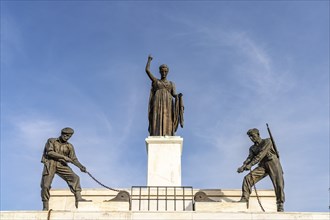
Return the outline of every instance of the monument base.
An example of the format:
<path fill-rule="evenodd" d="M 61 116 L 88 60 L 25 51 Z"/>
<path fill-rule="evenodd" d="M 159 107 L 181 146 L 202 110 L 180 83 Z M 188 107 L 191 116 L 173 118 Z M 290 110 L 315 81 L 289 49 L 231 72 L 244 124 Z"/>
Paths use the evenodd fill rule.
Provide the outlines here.
<path fill-rule="evenodd" d="M 101 201 L 103 202 L 94 202 L 90 203 L 86 202 L 80 202 L 77 210 L 80 211 L 105 211 L 109 212 L 116 211 L 128 211 L 130 210 L 130 206 L 129 202 L 115 201 L 110 201 L 112 202 L 106 201 L 108 202 Z"/>
<path fill-rule="evenodd" d="M 116 219 L 117 220 L 137 220 L 158 219 L 179 220 L 177 219 L 186 220 L 226 220 L 230 219 L 237 220 L 329 220 L 329 213 L 325 212 L 295 212 L 273 213 L 275 212 L 267 213 L 262 213 L 258 212 L 254 213 L 234 212 L 216 212 L 212 211 L 204 212 L 163 212 L 136 212 L 124 211 L 120 212 L 116 211 L 112 212 L 98 211 L 52 211 L 49 213 L 45 211 L 0 211 L 0 220 L 32 220 L 30 219 L 39 220 L 51 219 L 62 220 L 81 220 L 85 219 L 102 220 Z"/>
<path fill-rule="evenodd" d="M 130 189 L 122 189 L 130 194 L 130 201 L 110 201 L 117 196 L 118 192 L 112 191 L 105 189 L 83 189 L 82 194 L 83 198 L 93 201 L 89 202 L 79 202 L 77 210 L 74 204 L 74 195 L 67 189 L 53 189 L 50 191 L 51 195 L 49 205 L 50 209 L 58 211 L 144 211 L 199 211 L 203 212 L 207 211 L 226 212 L 262 212 L 254 190 L 251 194 L 248 208 L 246 203 L 237 203 L 241 195 L 241 190 L 235 189 L 228 190 L 218 189 L 194 189 L 191 187 L 146 187 L 133 187 Z M 258 190 L 258 194 L 261 202 L 266 212 L 276 212 L 276 199 L 274 190 Z M 210 200 L 202 201 L 198 200 L 193 196 L 200 192 L 205 193 Z"/>
<path fill-rule="evenodd" d="M 208 199 L 213 201 L 198 201 L 198 199 L 195 199 L 195 211 L 211 211 L 211 210 L 219 212 L 262 212 L 262 210 L 256 196 L 255 191 L 252 191 L 249 201 L 249 203 L 243 203 L 239 202 L 241 195 L 241 190 L 223 190 L 205 189 L 205 190 L 198 191 L 206 194 Z M 259 198 L 263 208 L 267 212 L 277 212 L 276 199 L 275 195 L 274 190 L 258 190 Z"/>
<path fill-rule="evenodd" d="M 148 163 L 147 186 L 181 186 L 181 159 L 183 142 L 183 138 L 176 136 L 150 136 L 145 139 L 148 157 Z"/>
<path fill-rule="evenodd" d="M 146 196 L 141 196 L 140 200 L 131 201 L 131 207 L 129 207 L 129 202 L 115 201 L 109 201 L 117 196 L 117 192 L 104 189 L 83 189 L 82 196 L 87 199 L 92 200 L 92 202 L 80 202 L 77 210 L 74 206 L 74 196 L 68 189 L 60 190 L 50 190 L 51 194 L 50 207 L 51 211 L 0 211 L 0 220 L 29 220 L 33 219 L 38 220 L 50 219 L 65 220 L 69 219 L 74 220 L 92 219 L 97 220 L 106 220 L 111 219 L 124 220 L 161 219 L 202 220 L 208 219 L 213 220 L 226 220 L 230 219 L 243 220 L 329 220 L 329 213 L 325 212 L 275 212 L 276 204 L 275 195 L 273 190 L 258 190 L 258 194 L 264 207 L 266 212 L 262 212 L 258 204 L 254 193 L 251 194 L 249 209 L 246 209 L 245 203 L 234 203 L 240 199 L 241 190 L 215 190 L 211 189 L 199 190 L 194 189 L 192 193 L 186 195 L 191 199 L 185 201 L 184 209 L 179 209 L 180 205 L 180 196 L 174 200 L 174 198 L 168 197 L 169 203 L 164 206 L 168 206 L 172 204 L 176 204 L 176 210 L 160 210 L 161 207 L 157 205 L 156 194 L 152 192 Z M 193 201 L 193 195 L 200 191 L 204 192 L 213 202 L 201 202 Z M 133 188 L 124 190 L 134 196 Z M 149 188 L 141 190 L 149 191 Z M 195 210 L 190 208 L 195 206 Z M 42 205 L 40 201 L 40 210 Z"/>
<path fill-rule="evenodd" d="M 130 210 L 129 206 L 129 202 L 119 201 L 109 201 L 115 198 L 118 194 L 118 192 L 105 189 L 84 189 L 81 193 L 83 198 L 92 201 L 90 202 L 78 202 L 78 210 L 75 206 L 75 199 L 73 194 L 67 189 L 62 190 L 60 189 L 54 189 L 50 191 L 51 195 L 49 203 L 49 208 L 53 210 L 72 211 L 76 210 L 81 211 L 128 211 Z M 129 192 L 129 190 L 125 190 L 123 191 Z"/>

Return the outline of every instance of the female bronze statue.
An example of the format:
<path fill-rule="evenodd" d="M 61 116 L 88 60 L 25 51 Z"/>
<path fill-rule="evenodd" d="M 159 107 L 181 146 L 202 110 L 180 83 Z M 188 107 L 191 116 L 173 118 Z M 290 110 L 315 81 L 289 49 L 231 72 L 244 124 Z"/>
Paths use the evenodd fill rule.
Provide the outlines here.
<path fill-rule="evenodd" d="M 146 65 L 146 72 L 148 76 L 152 81 L 152 85 L 150 93 L 148 113 L 149 123 L 149 127 L 148 129 L 150 136 L 174 136 L 179 124 L 183 127 L 183 111 L 184 109 L 182 95 L 182 93 L 176 94 L 175 85 L 173 82 L 167 80 L 167 75 L 169 71 L 168 65 L 164 64 L 159 67 L 159 71 L 162 79 L 158 79 L 150 72 L 150 65 L 152 58 L 150 54 Z M 175 103 L 173 100 L 174 97 Z"/>

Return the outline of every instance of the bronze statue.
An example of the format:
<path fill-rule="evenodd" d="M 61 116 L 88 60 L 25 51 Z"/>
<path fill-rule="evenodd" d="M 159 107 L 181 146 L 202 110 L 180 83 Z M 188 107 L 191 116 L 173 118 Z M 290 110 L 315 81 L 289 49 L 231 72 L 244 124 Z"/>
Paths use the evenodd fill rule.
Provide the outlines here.
<path fill-rule="evenodd" d="M 174 136 L 179 124 L 183 127 L 184 120 L 183 119 L 183 113 L 184 109 L 183 102 L 182 93 L 176 94 L 175 85 L 173 82 L 167 80 L 167 75 L 169 71 L 168 65 L 164 64 L 159 67 L 159 71 L 162 79 L 158 79 L 150 72 L 150 64 L 152 59 L 153 59 L 151 55 L 149 55 L 145 70 L 148 76 L 152 82 L 152 87 L 150 93 L 148 113 L 149 125 L 148 129 L 150 136 Z M 174 97 L 175 102 L 172 101 Z"/>
<path fill-rule="evenodd" d="M 277 212 L 283 212 L 284 210 L 283 205 L 285 200 L 284 189 L 284 183 L 282 167 L 279 158 L 278 153 L 271 139 L 269 138 L 265 139 L 261 139 L 258 129 L 254 128 L 248 131 L 247 134 L 251 140 L 255 144 L 250 147 L 249 151 L 249 155 L 245 161 L 244 161 L 242 166 L 238 168 L 237 172 L 241 173 L 245 170 L 250 170 L 250 173 L 245 176 L 243 181 L 242 188 L 242 196 L 240 202 L 248 202 L 251 192 L 252 187 L 259 181 L 268 175 L 269 175 L 273 184 L 276 196 L 277 204 Z M 251 171 L 251 167 L 258 163 L 259 163 L 255 169 Z"/>
<path fill-rule="evenodd" d="M 78 202 L 82 202 L 89 201 L 82 198 L 81 193 L 81 189 L 79 176 L 74 173 L 72 169 L 68 165 L 68 163 L 71 163 L 78 167 L 83 172 L 87 172 L 86 168 L 79 162 L 75 154 L 73 145 L 68 142 L 75 131 L 71 128 L 64 128 L 61 132 L 61 136 L 57 138 L 49 138 L 45 145 L 41 161 L 44 165 L 41 182 L 41 196 L 43 204 L 43 210 L 49 210 L 49 204 L 50 192 L 51 184 L 55 174 L 59 175 L 63 179 L 66 181 L 71 191 L 75 196 L 75 204 L 78 208 Z"/>

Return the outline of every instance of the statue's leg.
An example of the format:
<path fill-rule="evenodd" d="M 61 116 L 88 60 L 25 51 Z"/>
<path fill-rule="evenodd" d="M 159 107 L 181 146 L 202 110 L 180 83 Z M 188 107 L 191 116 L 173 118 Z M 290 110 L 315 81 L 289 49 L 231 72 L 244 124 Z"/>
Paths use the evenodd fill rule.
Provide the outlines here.
<path fill-rule="evenodd" d="M 81 202 L 88 202 L 92 200 L 87 200 L 82 198 L 81 193 L 80 179 L 78 175 L 77 176 L 69 166 L 65 166 L 61 165 L 57 171 L 58 175 L 67 182 L 68 185 L 71 191 L 75 196 L 75 205 L 77 209 L 78 207 L 78 203 Z"/>
<path fill-rule="evenodd" d="M 266 173 L 266 172 L 264 167 L 259 166 L 256 168 L 244 177 L 243 183 L 242 186 L 242 196 L 241 201 L 248 201 L 252 190 L 253 185 L 255 184 L 269 174 Z"/>
<path fill-rule="evenodd" d="M 63 164 L 59 165 L 58 164 L 57 172 L 56 172 L 62 179 L 66 181 L 69 187 L 71 192 L 75 195 L 78 190 L 79 192 L 81 191 L 80 180 L 79 176 L 73 172 L 73 171 L 69 166 L 61 165 Z"/>
<path fill-rule="evenodd" d="M 284 211 L 283 205 L 285 200 L 284 188 L 284 184 L 283 171 L 280 163 L 279 160 L 275 159 L 272 159 L 274 160 L 268 162 L 267 165 L 267 170 L 273 184 L 276 196 L 277 204 L 278 211 Z"/>
<path fill-rule="evenodd" d="M 50 191 L 52 181 L 54 177 L 56 170 L 56 168 L 55 167 L 51 167 L 46 173 L 45 168 L 42 174 L 41 185 L 40 183 L 41 189 L 41 197 L 43 204 L 43 210 L 47 210 L 49 209 L 49 205 Z"/>

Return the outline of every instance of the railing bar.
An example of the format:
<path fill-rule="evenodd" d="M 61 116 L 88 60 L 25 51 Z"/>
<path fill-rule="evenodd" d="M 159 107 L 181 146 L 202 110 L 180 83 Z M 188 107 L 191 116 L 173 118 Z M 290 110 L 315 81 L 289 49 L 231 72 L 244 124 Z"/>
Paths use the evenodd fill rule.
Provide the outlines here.
<path fill-rule="evenodd" d="M 132 210 L 133 200 L 133 188 L 131 188 L 131 195 L 130 202 L 131 200 L 130 205 L 130 212 Z"/>
<path fill-rule="evenodd" d="M 185 211 L 185 187 L 183 187 L 183 211 Z"/>
<path fill-rule="evenodd" d="M 142 188 L 140 186 L 139 188 L 139 211 L 141 211 L 141 192 Z"/>
<path fill-rule="evenodd" d="M 165 205 L 165 211 L 168 211 L 169 206 L 169 202 L 173 202 L 174 211 L 178 211 L 177 207 L 183 207 L 178 209 L 184 211 L 190 210 L 195 211 L 194 202 L 193 187 L 189 186 L 184 186 L 180 187 L 176 186 L 132 186 L 131 191 L 131 201 L 132 205 L 137 200 L 139 200 L 138 205 L 138 210 L 141 211 L 146 209 L 141 207 L 146 205 L 144 201 L 148 200 L 148 211 L 155 210 L 156 209 L 156 211 L 163 210 Z M 191 201 L 192 207 L 188 209 L 186 206 L 190 200 Z M 146 193 L 143 189 L 147 189 Z M 182 205 L 178 203 L 178 202 L 182 202 Z M 157 189 L 155 194 L 154 189 Z M 163 203 L 164 200 L 164 206 L 162 205 Z M 154 207 L 156 201 L 156 208 L 155 205 Z M 132 210 L 134 209 L 132 206 Z"/>
<path fill-rule="evenodd" d="M 150 187 L 148 187 L 148 211 L 150 211 Z"/>
<path fill-rule="evenodd" d="M 159 195 L 159 187 L 157 187 L 157 210 L 158 212 L 159 203 L 158 205 L 159 199 L 158 201 L 159 197 L 158 199 Z"/>
<path fill-rule="evenodd" d="M 165 187 L 165 211 L 167 211 L 167 187 Z"/>
<path fill-rule="evenodd" d="M 174 187 L 174 209 L 176 212 L 176 187 Z"/>
<path fill-rule="evenodd" d="M 191 186 L 191 201 L 192 207 L 192 211 L 195 211 L 195 207 L 193 193 L 193 189 Z"/>

